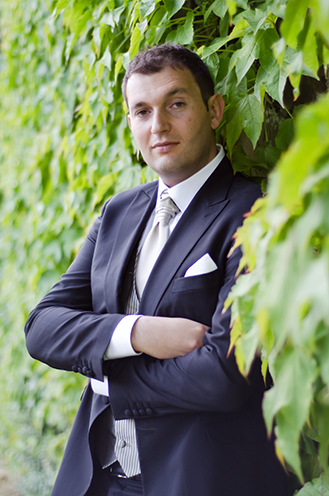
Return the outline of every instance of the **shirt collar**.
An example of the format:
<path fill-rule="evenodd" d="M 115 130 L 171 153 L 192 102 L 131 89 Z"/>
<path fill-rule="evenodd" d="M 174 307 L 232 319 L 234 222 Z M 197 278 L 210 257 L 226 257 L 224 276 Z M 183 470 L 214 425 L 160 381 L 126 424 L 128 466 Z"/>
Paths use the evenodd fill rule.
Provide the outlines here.
<path fill-rule="evenodd" d="M 170 196 L 182 213 L 184 212 L 194 197 L 223 159 L 225 154 L 222 145 L 217 145 L 218 152 L 214 159 L 196 173 L 185 180 L 170 188 L 165 185 L 161 178 L 159 178 L 158 194 L 158 198 L 165 189 L 167 189 Z"/>

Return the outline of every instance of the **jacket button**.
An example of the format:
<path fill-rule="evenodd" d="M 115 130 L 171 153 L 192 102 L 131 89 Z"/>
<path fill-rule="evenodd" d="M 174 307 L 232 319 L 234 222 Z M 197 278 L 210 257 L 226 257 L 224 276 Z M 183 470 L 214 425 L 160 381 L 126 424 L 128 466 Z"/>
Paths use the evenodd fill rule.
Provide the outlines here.
<path fill-rule="evenodd" d="M 132 411 L 130 409 L 126 409 L 124 412 L 124 414 L 128 417 L 132 417 L 133 415 Z"/>
<path fill-rule="evenodd" d="M 132 411 L 132 412 L 135 417 L 139 416 L 139 411 L 135 409 L 133 410 Z"/>
<path fill-rule="evenodd" d="M 85 366 L 82 368 L 82 372 L 84 375 L 88 375 L 89 371 L 89 368 Z"/>
<path fill-rule="evenodd" d="M 73 365 L 72 367 L 72 371 L 76 373 L 78 372 L 78 366 L 77 365 Z"/>
<path fill-rule="evenodd" d="M 153 410 L 150 408 L 146 408 L 146 414 L 150 416 L 153 415 Z"/>
<path fill-rule="evenodd" d="M 145 409 L 140 409 L 139 411 L 139 415 L 142 416 L 146 416 L 146 412 Z"/>

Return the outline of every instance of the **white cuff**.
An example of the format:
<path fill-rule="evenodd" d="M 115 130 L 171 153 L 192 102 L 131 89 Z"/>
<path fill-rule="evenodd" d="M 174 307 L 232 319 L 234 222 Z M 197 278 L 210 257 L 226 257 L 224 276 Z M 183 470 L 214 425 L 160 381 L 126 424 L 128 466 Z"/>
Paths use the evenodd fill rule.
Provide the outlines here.
<path fill-rule="evenodd" d="M 131 333 L 134 325 L 141 315 L 127 315 L 119 322 L 114 331 L 109 345 L 105 353 L 105 359 L 114 359 L 137 355 L 141 353 L 136 353 L 131 344 Z"/>
<path fill-rule="evenodd" d="M 94 393 L 106 396 L 109 396 L 109 390 L 108 381 L 108 377 L 106 376 L 104 376 L 104 381 L 100 381 L 93 378 L 91 380 L 91 386 L 93 390 Z"/>

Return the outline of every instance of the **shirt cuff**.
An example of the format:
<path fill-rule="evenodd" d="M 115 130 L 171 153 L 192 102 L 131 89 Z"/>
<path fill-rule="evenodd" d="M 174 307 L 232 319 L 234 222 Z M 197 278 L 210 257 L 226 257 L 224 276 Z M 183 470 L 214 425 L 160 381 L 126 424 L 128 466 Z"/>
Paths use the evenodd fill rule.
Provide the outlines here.
<path fill-rule="evenodd" d="M 136 322 L 142 315 L 127 315 L 119 322 L 114 331 L 109 345 L 105 353 L 105 359 L 114 359 L 126 357 L 131 356 L 139 355 L 142 353 L 136 353 L 131 344 L 131 333 L 134 326 Z"/>
<path fill-rule="evenodd" d="M 104 381 L 100 381 L 93 378 L 91 380 L 91 386 L 93 390 L 94 393 L 106 396 L 109 396 L 109 390 L 108 377 L 106 376 L 104 376 Z"/>

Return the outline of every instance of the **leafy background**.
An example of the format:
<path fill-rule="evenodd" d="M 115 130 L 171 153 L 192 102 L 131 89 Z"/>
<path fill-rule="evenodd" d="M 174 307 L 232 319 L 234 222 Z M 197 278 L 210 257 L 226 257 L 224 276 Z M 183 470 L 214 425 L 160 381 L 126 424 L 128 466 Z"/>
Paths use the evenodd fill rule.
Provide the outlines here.
<path fill-rule="evenodd" d="M 48 496 L 86 379 L 73 374 L 54 371 L 29 358 L 25 348 L 23 329 L 28 313 L 69 265 L 105 199 L 121 190 L 153 178 L 138 154 L 129 132 L 120 86 L 126 64 L 141 48 L 168 41 L 181 43 L 197 51 L 211 70 L 217 89 L 227 104 L 217 139 L 223 143 L 235 169 L 261 183 L 268 196 L 258 202 L 237 236 L 249 271 L 240 277 L 232 293 L 233 309 L 233 336 L 239 367 L 246 374 L 256 352 L 262 355 L 264 374 L 268 368 L 275 382 L 264 398 L 264 415 L 269 429 L 275 418 L 278 456 L 301 480 L 300 496 L 328 495 L 329 395 L 329 267 L 329 193 L 329 128 L 328 70 L 329 56 L 329 5 L 327 0 L 209 0 L 205 1 L 187 0 L 0 0 L 0 228 L 0 443 L 2 456 L 16 469 L 22 495 Z"/>

